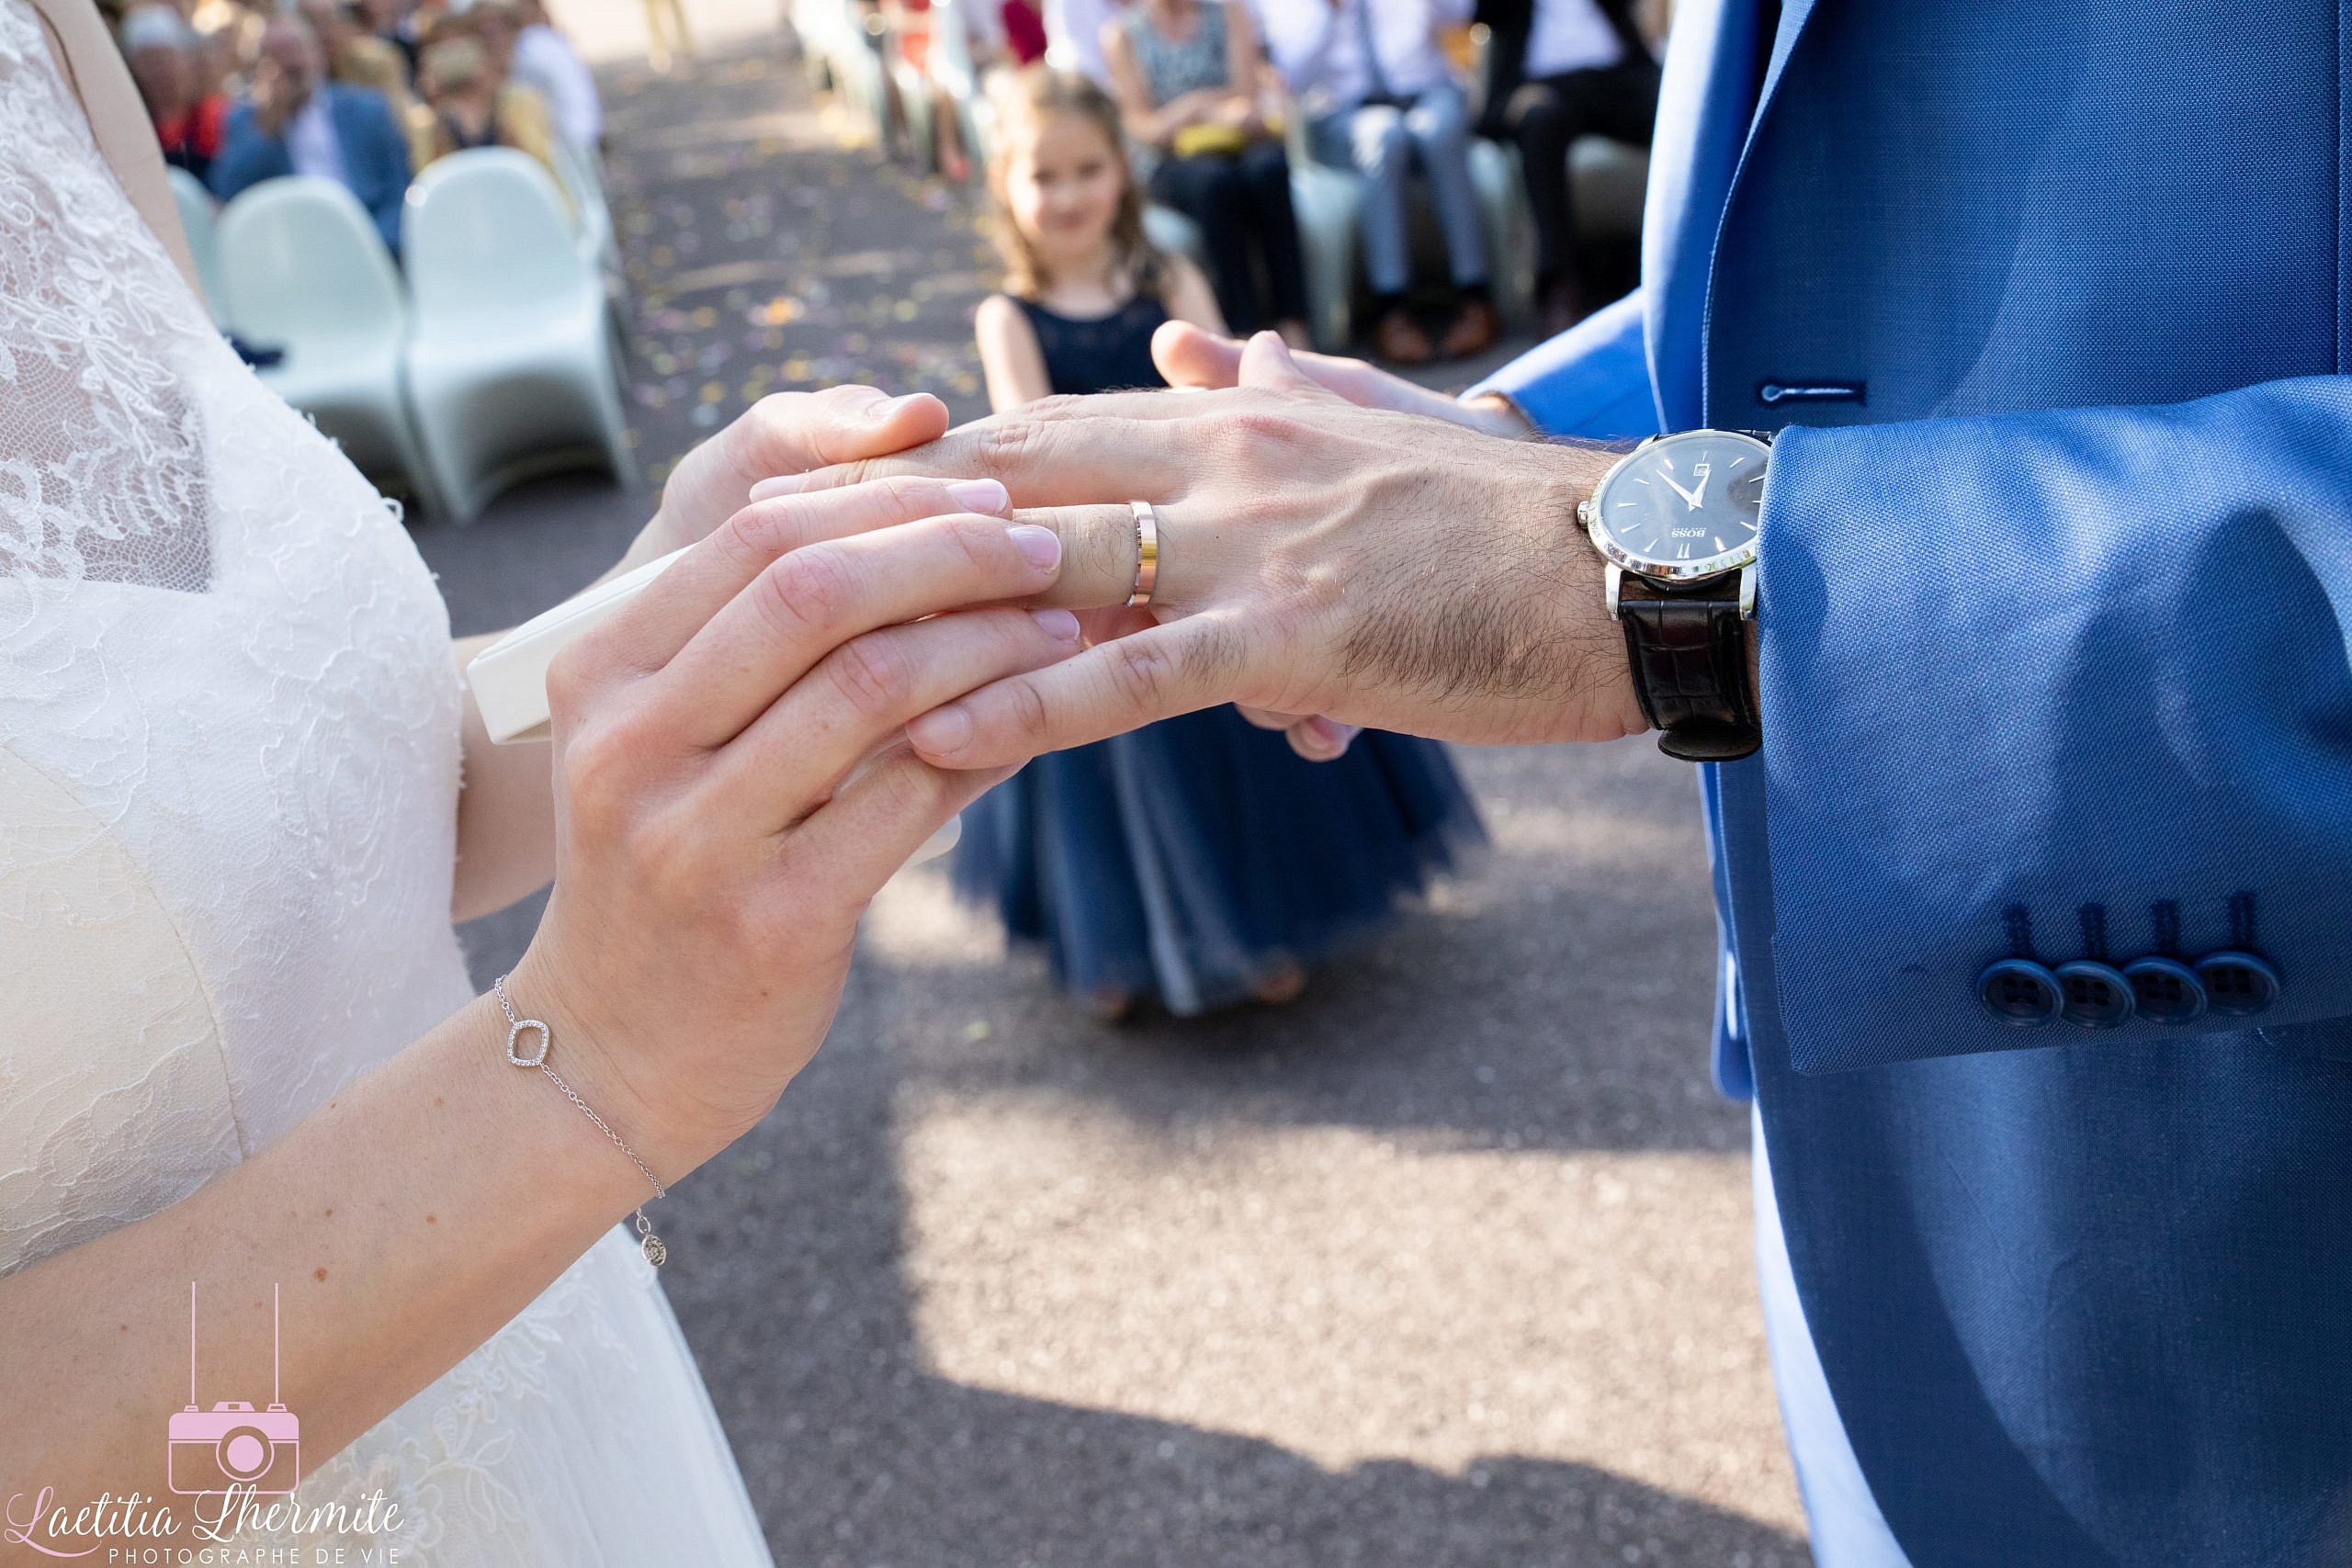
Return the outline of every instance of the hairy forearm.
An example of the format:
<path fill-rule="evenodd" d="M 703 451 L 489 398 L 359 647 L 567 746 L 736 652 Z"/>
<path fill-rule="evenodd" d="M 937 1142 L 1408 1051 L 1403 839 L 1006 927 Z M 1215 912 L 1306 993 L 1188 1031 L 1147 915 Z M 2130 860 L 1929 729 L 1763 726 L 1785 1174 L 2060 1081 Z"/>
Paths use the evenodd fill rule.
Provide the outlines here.
<path fill-rule="evenodd" d="M 504 1016 L 484 997 L 376 1068 L 269 1146 L 169 1208 L 0 1280 L 0 1492 L 33 1495 L 47 1486 L 61 1505 L 136 1491 L 168 1496 L 164 1420 L 189 1402 L 189 1307 L 193 1282 L 202 1348 L 196 1398 L 204 1409 L 225 1396 L 262 1402 L 271 1385 L 271 1287 L 281 1290 L 277 1397 L 300 1418 L 305 1469 L 325 1461 L 492 1335 L 646 1195 L 640 1176 L 544 1077 L 504 1063 Z M 570 1063 L 585 1095 L 612 1093 L 581 1062 Z"/>
<path fill-rule="evenodd" d="M 453 639 L 452 653 L 464 686 L 462 784 L 458 803 L 457 858 L 452 892 L 451 919 L 459 923 L 503 909 L 546 886 L 554 874 L 554 826 L 550 750 L 545 740 L 501 745 L 491 742 L 469 688 L 462 681 L 464 667 L 481 649 L 506 634 L 504 630 Z M 650 525 L 598 582 L 633 569 L 666 551 L 662 529 Z"/>

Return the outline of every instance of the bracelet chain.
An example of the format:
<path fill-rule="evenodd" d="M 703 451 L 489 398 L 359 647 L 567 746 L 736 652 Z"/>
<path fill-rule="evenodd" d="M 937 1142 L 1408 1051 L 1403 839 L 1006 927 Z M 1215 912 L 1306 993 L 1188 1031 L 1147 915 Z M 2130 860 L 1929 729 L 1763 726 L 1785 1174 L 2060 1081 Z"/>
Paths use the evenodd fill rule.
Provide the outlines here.
<path fill-rule="evenodd" d="M 545 1061 L 552 1045 L 550 1027 L 542 1020 L 518 1015 L 505 989 L 506 976 L 501 975 L 493 979 L 493 989 L 509 1022 L 506 1060 L 516 1066 L 536 1067 L 628 1157 L 652 1188 L 657 1200 L 667 1196 L 667 1188 L 632 1147 Z M 667 1260 L 666 1246 L 653 1231 L 641 1205 L 635 1211 L 634 1223 L 642 1253 L 649 1264 L 658 1268 Z M 526 1030 L 537 1030 L 541 1039 L 537 1055 L 526 1058 L 517 1054 L 516 1038 Z"/>

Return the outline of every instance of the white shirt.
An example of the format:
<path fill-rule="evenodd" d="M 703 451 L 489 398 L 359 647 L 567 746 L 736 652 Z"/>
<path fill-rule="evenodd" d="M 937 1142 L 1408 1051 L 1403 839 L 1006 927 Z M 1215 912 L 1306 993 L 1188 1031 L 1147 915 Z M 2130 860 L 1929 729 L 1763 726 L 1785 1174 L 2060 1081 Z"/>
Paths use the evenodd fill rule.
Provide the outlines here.
<path fill-rule="evenodd" d="M 1595 0 L 1536 0 L 1523 68 L 1525 78 L 1536 81 L 1578 70 L 1606 67 L 1620 63 L 1624 56 L 1624 45 Z"/>
<path fill-rule="evenodd" d="M 1112 77 L 1101 39 L 1105 26 L 1118 16 L 1123 8 L 1117 0 L 1045 0 L 1043 18 L 1048 39 L 1046 63 L 1055 70 L 1080 72 L 1107 89 L 1112 86 Z"/>
<path fill-rule="evenodd" d="M 515 78 L 538 88 L 550 107 L 557 130 L 571 146 L 582 152 L 593 152 L 601 137 L 601 102 L 593 74 L 564 35 L 544 24 L 535 23 L 520 30 L 514 44 L 512 72 Z"/>
<path fill-rule="evenodd" d="M 1272 56 L 1290 88 L 1314 114 L 1327 113 L 1363 103 L 1381 85 L 1397 96 L 1413 96 L 1452 80 L 1452 66 L 1437 39 L 1440 28 L 1468 21 L 1472 0 L 1344 0 L 1336 7 L 1327 0 L 1262 0 L 1263 22 Z M 1365 56 L 1363 6 L 1367 6 L 1381 78 L 1376 85 Z"/>
<path fill-rule="evenodd" d="M 337 132 L 329 108 L 327 90 L 323 85 L 312 92 L 301 109 L 286 124 L 285 136 L 289 160 L 296 174 L 325 178 L 347 186 L 346 172 Z"/>

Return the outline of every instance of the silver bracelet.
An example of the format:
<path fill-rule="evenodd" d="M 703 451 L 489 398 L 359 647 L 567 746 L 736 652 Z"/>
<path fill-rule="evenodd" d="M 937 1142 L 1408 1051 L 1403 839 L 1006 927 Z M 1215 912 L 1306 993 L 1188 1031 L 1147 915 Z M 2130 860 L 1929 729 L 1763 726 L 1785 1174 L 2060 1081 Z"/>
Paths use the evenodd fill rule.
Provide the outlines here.
<path fill-rule="evenodd" d="M 653 1188 L 656 1199 L 666 1197 L 666 1187 L 623 1138 L 546 1063 L 551 1045 L 551 1030 L 544 1021 L 517 1015 L 505 988 L 505 974 L 494 978 L 493 988 L 510 1023 L 505 1047 L 506 1060 L 514 1066 L 537 1069 L 597 1126 L 605 1134 L 632 1162 Z M 666 1261 L 666 1245 L 652 1231 L 649 1218 L 640 1205 L 635 1212 L 634 1222 L 646 1262 L 657 1268 Z M 526 1030 L 536 1030 L 539 1037 L 537 1052 L 526 1055 L 518 1050 L 518 1038 Z"/>

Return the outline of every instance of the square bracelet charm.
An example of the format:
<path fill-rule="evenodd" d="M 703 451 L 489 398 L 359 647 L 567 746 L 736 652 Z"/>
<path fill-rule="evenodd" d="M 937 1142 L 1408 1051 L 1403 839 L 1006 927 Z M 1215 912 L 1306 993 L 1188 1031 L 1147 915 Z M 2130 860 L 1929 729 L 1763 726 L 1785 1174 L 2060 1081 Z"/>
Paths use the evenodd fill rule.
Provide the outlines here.
<path fill-rule="evenodd" d="M 525 1018 L 512 1022 L 508 1032 L 505 1050 L 506 1058 L 513 1066 L 528 1068 L 540 1066 L 545 1061 L 551 1041 L 551 1034 L 548 1023 L 533 1018 Z M 520 1054 L 517 1044 L 518 1037 L 526 1031 L 537 1031 L 537 1036 L 536 1051 L 527 1055 Z"/>

